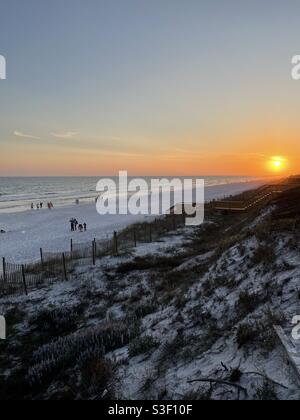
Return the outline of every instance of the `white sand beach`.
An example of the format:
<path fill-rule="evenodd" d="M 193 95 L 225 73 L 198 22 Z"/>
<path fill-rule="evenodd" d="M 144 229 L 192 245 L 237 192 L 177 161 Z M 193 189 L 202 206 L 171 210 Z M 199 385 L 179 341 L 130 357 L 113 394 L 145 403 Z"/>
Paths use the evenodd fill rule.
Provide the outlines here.
<path fill-rule="evenodd" d="M 146 216 L 138 216 L 126 215 L 110 216 L 112 215 L 101 216 L 97 213 L 95 204 L 89 204 L 75 205 L 56 208 L 50 211 L 47 209 L 5 214 L 0 214 L 0 229 L 4 229 L 6 233 L 0 235 L 0 258 L 5 257 L 7 262 L 16 263 L 28 263 L 39 259 L 40 247 L 46 252 L 61 252 L 69 250 L 71 237 L 75 243 L 92 241 L 95 238 L 99 239 L 110 237 L 114 230 L 119 230 L 135 222 L 146 220 Z M 263 184 L 263 180 L 254 182 L 240 183 L 214 186 L 206 188 L 205 196 L 206 200 L 217 199 L 232 194 L 237 194 L 244 191 L 255 188 Z M 87 223 L 87 232 L 71 232 L 69 220 L 74 217 L 81 223 Z"/>

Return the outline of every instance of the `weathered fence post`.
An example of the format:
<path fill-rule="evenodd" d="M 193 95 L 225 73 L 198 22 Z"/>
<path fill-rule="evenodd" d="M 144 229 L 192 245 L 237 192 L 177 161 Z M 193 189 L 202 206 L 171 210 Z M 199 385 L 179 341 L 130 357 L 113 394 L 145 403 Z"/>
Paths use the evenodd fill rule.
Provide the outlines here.
<path fill-rule="evenodd" d="M 133 233 L 134 246 L 136 249 L 137 245 L 137 237 L 136 228 L 135 230 L 134 228 Z"/>
<path fill-rule="evenodd" d="M 95 237 L 94 240 L 94 244 L 95 254 L 95 258 L 97 258 L 97 241 Z"/>
<path fill-rule="evenodd" d="M 65 255 L 63 252 L 62 256 L 63 268 L 64 278 L 66 282 L 68 279 L 67 275 L 66 262 Z"/>
<path fill-rule="evenodd" d="M 5 283 L 7 281 L 6 272 L 6 261 L 4 257 L 2 258 L 3 272 L 3 277 Z"/>
<path fill-rule="evenodd" d="M 26 297 L 28 295 L 28 291 L 26 282 L 25 269 L 24 265 L 22 265 L 21 268 L 22 273 L 22 277 L 24 288 L 25 293 Z"/>
<path fill-rule="evenodd" d="M 114 231 L 113 238 L 113 252 L 114 256 L 117 256 L 118 254 L 118 244 L 117 233 L 118 232 Z"/>
<path fill-rule="evenodd" d="M 172 216 L 172 221 L 173 229 L 175 232 L 176 228 L 176 220 L 175 213 L 173 213 Z"/>
<path fill-rule="evenodd" d="M 42 248 L 40 248 L 40 253 L 41 265 L 43 266 L 44 265 L 43 252 Z"/>
<path fill-rule="evenodd" d="M 95 238 L 92 242 L 92 253 L 93 265 L 97 264 L 96 263 L 95 258 Z"/>
<path fill-rule="evenodd" d="M 70 247 L 71 259 L 73 259 L 73 239 L 71 239 L 70 242 Z"/>
<path fill-rule="evenodd" d="M 166 229 L 168 232 L 172 230 L 171 221 L 171 215 L 166 215 L 168 216 L 165 216 Z"/>
<path fill-rule="evenodd" d="M 183 206 L 182 215 L 182 223 L 184 227 L 186 223 L 186 219 L 185 210 Z"/>

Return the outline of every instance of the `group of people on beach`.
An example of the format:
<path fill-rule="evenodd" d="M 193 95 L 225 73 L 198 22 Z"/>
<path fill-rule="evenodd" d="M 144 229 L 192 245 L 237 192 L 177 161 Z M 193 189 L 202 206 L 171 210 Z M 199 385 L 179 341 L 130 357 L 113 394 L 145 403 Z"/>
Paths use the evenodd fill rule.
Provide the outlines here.
<path fill-rule="evenodd" d="M 87 224 L 85 223 L 81 224 L 76 220 L 78 219 L 73 218 L 70 220 L 71 228 L 71 232 L 77 231 L 82 232 L 84 231 L 85 233 L 87 230 Z"/>
<path fill-rule="evenodd" d="M 33 211 L 35 207 L 38 210 L 43 209 L 44 205 L 44 204 L 45 203 L 41 202 L 34 205 L 34 203 L 31 203 L 31 208 Z M 50 210 L 54 208 L 54 206 L 52 202 L 48 202 L 47 204 L 47 208 Z"/>

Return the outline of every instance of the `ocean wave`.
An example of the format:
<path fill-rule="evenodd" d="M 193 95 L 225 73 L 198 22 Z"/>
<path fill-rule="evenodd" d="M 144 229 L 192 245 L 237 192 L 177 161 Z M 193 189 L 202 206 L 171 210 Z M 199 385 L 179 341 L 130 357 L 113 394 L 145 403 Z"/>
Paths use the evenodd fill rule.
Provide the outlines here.
<path fill-rule="evenodd" d="M 35 204 L 41 202 L 52 201 L 54 205 L 59 207 L 73 204 L 78 199 L 83 203 L 93 202 L 98 195 L 96 191 L 96 185 L 100 178 L 96 177 L 89 178 L 76 177 L 72 178 L 12 178 L 0 178 L 0 212 L 24 211 L 29 210 L 32 202 Z M 257 181 L 257 178 L 249 177 L 206 177 L 201 176 L 197 177 L 174 177 L 181 179 L 194 179 L 194 183 L 196 178 L 204 179 L 206 187 L 218 186 L 244 182 Z M 151 179 L 174 179 L 171 177 L 144 177 L 149 186 Z M 117 195 L 122 196 L 126 191 L 121 191 Z M 118 177 L 109 177 L 117 181 Z M 133 178 L 128 176 L 128 183 Z"/>

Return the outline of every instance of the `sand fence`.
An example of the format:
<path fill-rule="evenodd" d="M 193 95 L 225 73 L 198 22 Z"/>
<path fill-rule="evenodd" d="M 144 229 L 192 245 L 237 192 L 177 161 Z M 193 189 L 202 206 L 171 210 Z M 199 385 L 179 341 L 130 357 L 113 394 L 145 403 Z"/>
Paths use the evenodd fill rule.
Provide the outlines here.
<path fill-rule="evenodd" d="M 90 263 L 95 265 L 97 260 L 106 256 L 116 256 L 127 252 L 141 244 L 149 243 L 157 241 L 168 233 L 184 227 L 185 223 L 185 216 L 172 214 L 167 216 L 158 218 L 149 222 L 134 224 L 119 232 L 113 232 L 109 238 L 100 240 L 96 239 L 87 243 L 75 243 L 72 239 L 69 245 L 69 250 L 63 253 L 46 252 L 40 248 L 40 261 L 29 264 L 12 264 L 2 257 L 0 275 L 0 296 L 7 296 L 21 294 L 27 294 L 43 285 L 51 284 L 54 282 L 63 280 L 67 281 L 72 278 L 72 267 L 73 263 L 85 265 Z"/>

